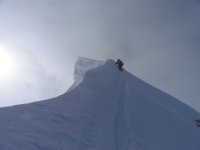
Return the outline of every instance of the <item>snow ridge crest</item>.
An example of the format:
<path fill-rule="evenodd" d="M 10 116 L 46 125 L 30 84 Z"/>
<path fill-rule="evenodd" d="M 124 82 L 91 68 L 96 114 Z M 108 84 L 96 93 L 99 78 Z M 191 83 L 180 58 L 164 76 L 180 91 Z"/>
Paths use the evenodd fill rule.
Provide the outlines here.
<path fill-rule="evenodd" d="M 75 64 L 74 75 L 74 82 L 70 89 L 67 91 L 70 91 L 79 85 L 83 80 L 86 72 L 99 66 L 103 65 L 105 62 L 106 61 L 95 60 L 87 58 L 82 57 L 78 57 L 78 59 Z"/>

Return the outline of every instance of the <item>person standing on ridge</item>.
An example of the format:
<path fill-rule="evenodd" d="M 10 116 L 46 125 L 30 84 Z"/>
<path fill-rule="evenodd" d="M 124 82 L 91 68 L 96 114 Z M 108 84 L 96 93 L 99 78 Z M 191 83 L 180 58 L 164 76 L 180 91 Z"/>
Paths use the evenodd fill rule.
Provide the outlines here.
<path fill-rule="evenodd" d="M 199 120 L 195 120 L 196 122 L 196 124 L 199 128 L 200 126 L 200 119 Z"/>
<path fill-rule="evenodd" d="M 117 59 L 116 64 L 117 65 L 119 70 L 122 71 L 123 71 L 122 66 L 125 64 L 119 59 Z"/>

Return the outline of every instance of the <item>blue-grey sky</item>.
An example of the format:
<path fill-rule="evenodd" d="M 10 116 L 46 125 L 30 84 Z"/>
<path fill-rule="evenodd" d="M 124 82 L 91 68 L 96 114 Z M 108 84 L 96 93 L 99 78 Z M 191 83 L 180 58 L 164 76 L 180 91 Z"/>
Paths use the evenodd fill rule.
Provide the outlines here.
<path fill-rule="evenodd" d="M 200 63 L 200 0 L 194 0 L 114 0 L 47 0 L 43 1 L 39 0 L 0 0 L 0 56 L 0 60 L 5 54 L 13 60 L 6 67 L 0 64 L 0 106 L 4 106 L 41 100 L 59 95 L 66 91 L 73 82 L 73 72 L 74 64 L 78 56 L 86 57 L 101 60 L 121 58 L 125 63 L 125 67 L 128 71 L 147 82 L 168 93 L 186 103 L 200 112 L 200 71 L 199 67 Z"/>

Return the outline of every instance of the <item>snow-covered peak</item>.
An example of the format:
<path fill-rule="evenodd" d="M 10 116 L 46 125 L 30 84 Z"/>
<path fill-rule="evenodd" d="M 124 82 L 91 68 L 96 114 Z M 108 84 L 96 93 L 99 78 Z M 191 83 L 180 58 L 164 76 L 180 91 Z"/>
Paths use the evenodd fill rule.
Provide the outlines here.
<path fill-rule="evenodd" d="M 87 58 L 81 57 L 79 57 L 75 64 L 74 75 L 74 82 L 72 86 L 68 91 L 70 91 L 79 85 L 83 80 L 86 72 L 99 66 L 103 65 L 105 62 L 106 61 L 95 60 Z"/>
<path fill-rule="evenodd" d="M 199 120 L 200 114 L 190 108 L 176 99 L 144 82 L 129 73 L 125 70 L 119 71 L 113 60 L 108 60 L 104 63 L 103 61 L 97 61 L 85 58 L 79 58 L 76 63 L 74 72 L 76 88 L 58 97 L 48 100 L 39 102 L 0 109 L 0 131 L 1 135 L 0 144 L 0 150 L 200 150 L 200 131 L 196 124 L 195 120 Z"/>

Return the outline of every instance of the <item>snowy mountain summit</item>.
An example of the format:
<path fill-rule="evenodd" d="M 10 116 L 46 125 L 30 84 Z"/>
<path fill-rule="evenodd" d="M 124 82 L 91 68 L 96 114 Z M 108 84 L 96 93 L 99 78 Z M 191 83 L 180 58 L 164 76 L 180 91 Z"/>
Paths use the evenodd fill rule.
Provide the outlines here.
<path fill-rule="evenodd" d="M 75 80 L 72 86 L 68 91 L 72 90 L 74 88 L 80 84 L 83 80 L 86 72 L 92 69 L 102 65 L 106 62 L 102 61 L 99 61 L 91 59 L 80 57 L 79 58 L 75 65 L 74 74 L 74 80 Z"/>
<path fill-rule="evenodd" d="M 200 128 L 195 125 L 195 120 L 200 118 L 200 114 L 171 96 L 155 88 L 134 76 L 126 71 L 119 71 L 113 60 L 108 60 L 104 62 L 84 58 L 80 58 L 76 63 L 75 72 L 75 83 L 69 91 L 58 97 L 43 101 L 4 108 L 0 108 L 0 150 L 200 150 Z"/>

